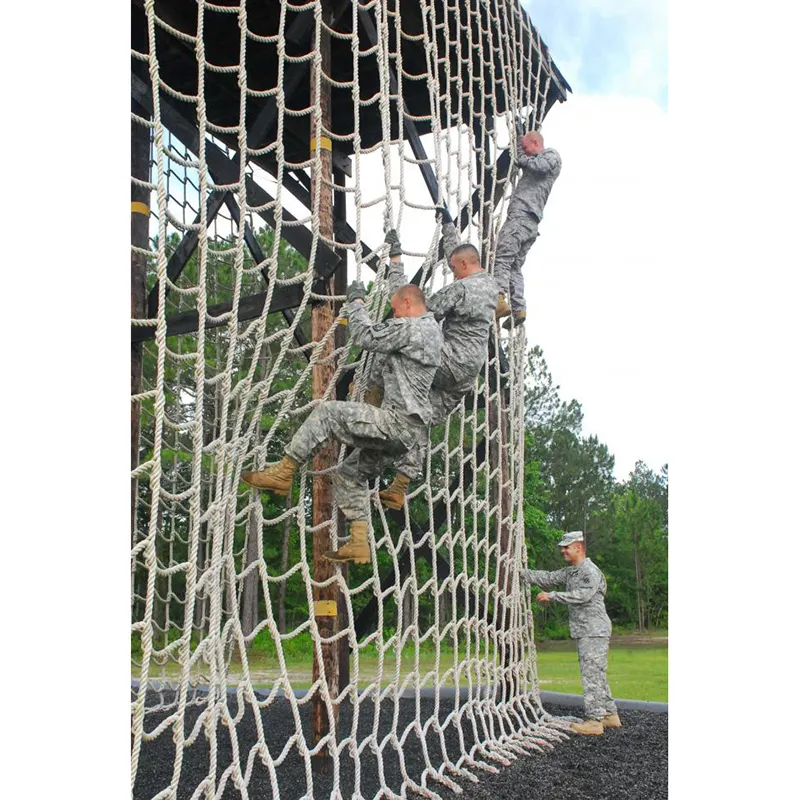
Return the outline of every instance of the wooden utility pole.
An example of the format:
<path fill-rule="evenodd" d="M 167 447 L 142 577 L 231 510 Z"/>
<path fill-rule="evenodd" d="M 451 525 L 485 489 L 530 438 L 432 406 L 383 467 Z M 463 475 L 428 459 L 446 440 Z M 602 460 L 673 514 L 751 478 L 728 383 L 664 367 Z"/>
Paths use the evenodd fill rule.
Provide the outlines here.
<path fill-rule="evenodd" d="M 329 185 L 332 179 L 332 143 L 327 133 L 331 128 L 331 88 L 324 77 L 331 73 L 330 35 L 320 26 L 316 34 L 316 43 L 320 58 L 321 76 L 315 61 L 310 72 L 310 105 L 313 110 L 319 104 L 319 117 L 312 111 L 310 138 L 312 157 L 319 146 L 319 158 L 311 170 L 311 210 L 319 225 L 319 234 L 329 240 L 333 239 L 332 191 Z M 313 575 L 316 582 L 325 581 L 334 574 L 333 565 L 321 557 L 330 547 L 330 530 L 327 524 L 332 518 L 332 475 L 314 475 L 312 489 L 313 513 Z M 314 588 L 316 626 L 321 637 L 330 637 L 336 633 L 338 612 L 337 604 L 338 588 L 333 584 L 323 588 Z M 322 665 L 314 649 L 313 681 L 317 680 L 324 670 L 329 693 L 334 698 L 338 693 L 339 681 L 338 662 L 339 644 L 322 644 Z M 312 371 L 312 398 L 317 399 L 323 396 L 334 375 L 334 364 L 329 360 L 333 351 L 333 341 L 329 340 L 322 352 L 318 352 Z M 326 706 L 318 692 L 312 700 L 312 721 L 313 741 L 315 746 L 330 730 L 337 718 L 329 719 Z M 312 340 L 317 342 L 323 339 L 333 323 L 333 308 L 329 301 L 312 306 Z M 313 461 L 314 471 L 327 470 L 336 463 L 338 447 L 329 441 L 318 452 Z M 332 770 L 332 758 L 327 746 L 313 759 L 316 772 L 327 774 Z M 331 23 L 330 4 L 323 0 L 322 17 L 327 24 Z M 333 279 L 328 279 L 325 294 L 333 292 Z"/>
<path fill-rule="evenodd" d="M 131 245 L 144 249 L 148 249 L 149 208 L 150 190 L 131 182 Z M 131 177 L 148 182 L 150 169 L 150 129 L 132 120 L 131 139 Z M 131 318 L 146 318 L 146 257 L 140 253 L 132 251 L 131 262 Z M 142 386 L 143 343 L 131 343 L 131 396 L 141 393 Z M 141 421 L 141 408 L 139 402 L 131 402 L 131 469 L 138 467 L 138 456 Z M 131 478 L 131 546 L 135 545 L 135 513 L 137 481 Z M 135 102 L 132 109 L 138 116 L 147 116 Z"/>
<path fill-rule="evenodd" d="M 338 241 L 339 235 L 338 224 L 346 223 L 346 196 L 344 190 L 347 175 L 340 169 L 334 168 L 334 182 L 336 189 L 333 200 L 334 234 Z M 350 681 L 349 659 L 350 655 L 349 640 L 343 637 L 339 642 L 338 666 L 339 670 L 339 687 L 346 686 Z M 336 251 L 342 260 L 334 275 L 334 295 L 345 295 L 347 288 L 347 249 L 341 248 Z M 338 629 L 343 630 L 348 626 L 347 609 L 341 596 L 338 596 Z M 334 338 L 334 344 L 337 349 L 342 348 L 346 343 L 347 334 L 345 326 L 337 326 Z M 343 514 L 339 510 L 337 523 L 339 532 L 345 530 L 346 522 Z M 340 564 L 340 572 L 345 584 L 348 580 L 348 564 Z M 341 310 L 342 303 L 338 301 L 334 305 L 333 314 L 337 317 Z"/>

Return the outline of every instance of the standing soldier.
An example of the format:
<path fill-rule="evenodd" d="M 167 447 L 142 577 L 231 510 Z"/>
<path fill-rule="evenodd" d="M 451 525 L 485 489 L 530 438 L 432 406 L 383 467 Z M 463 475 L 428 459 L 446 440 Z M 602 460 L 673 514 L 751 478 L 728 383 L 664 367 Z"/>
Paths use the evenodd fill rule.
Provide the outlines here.
<path fill-rule="evenodd" d="M 543 210 L 553 185 L 561 170 L 561 157 L 555 149 L 549 148 L 545 149 L 542 134 L 537 131 L 530 131 L 518 139 L 516 162 L 523 170 L 512 196 L 506 219 L 498 237 L 494 266 L 494 276 L 499 288 L 499 294 L 496 311 L 498 319 L 512 313 L 515 324 L 523 322 L 526 316 L 526 306 L 522 269 L 528 252 L 538 236 L 538 226 L 543 216 Z"/>
<path fill-rule="evenodd" d="M 328 437 L 355 448 L 336 471 L 334 478 L 334 499 L 350 524 L 350 539 L 340 550 L 326 553 L 324 557 L 330 561 L 364 563 L 369 562 L 368 523 L 370 515 L 368 481 L 378 476 L 388 462 L 394 462 L 425 440 L 432 413 L 429 400 L 430 387 L 441 361 L 442 335 L 434 316 L 426 309 L 424 293 L 414 284 L 406 284 L 395 291 L 391 299 L 394 318 L 374 325 L 363 303 L 366 292 L 362 282 L 354 282 L 347 290 L 350 336 L 357 346 L 385 357 L 383 378 L 384 396 L 382 408 L 358 402 L 323 401 L 318 405 L 293 437 L 281 462 L 259 472 L 243 472 L 240 479 L 249 486 L 282 495 L 289 493 L 296 471 Z"/>
<path fill-rule="evenodd" d="M 604 603 L 607 583 L 600 569 L 586 556 L 583 532 L 576 531 L 565 534 L 559 543 L 564 559 L 572 565 L 556 571 L 521 570 L 521 579 L 525 585 L 536 585 L 543 589 L 565 586 L 567 591 L 541 591 L 536 598 L 539 603 L 559 602 L 567 604 L 569 613 L 570 637 L 576 640 L 584 695 L 585 721 L 571 725 L 573 732 L 588 735 L 601 735 L 606 727 L 621 728 L 621 722 L 607 682 L 607 664 L 611 625 Z"/>

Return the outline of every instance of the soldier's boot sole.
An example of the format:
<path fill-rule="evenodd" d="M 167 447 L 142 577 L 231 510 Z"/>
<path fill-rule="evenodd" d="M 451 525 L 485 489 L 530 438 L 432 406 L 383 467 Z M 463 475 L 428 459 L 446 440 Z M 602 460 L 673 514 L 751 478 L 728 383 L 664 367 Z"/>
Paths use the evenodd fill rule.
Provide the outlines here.
<path fill-rule="evenodd" d="M 368 548 L 366 553 L 359 550 L 355 552 L 346 545 L 337 551 L 330 551 L 323 554 L 323 558 L 329 562 L 338 563 L 346 563 L 351 562 L 357 564 L 365 564 L 370 563 L 370 556 Z"/>

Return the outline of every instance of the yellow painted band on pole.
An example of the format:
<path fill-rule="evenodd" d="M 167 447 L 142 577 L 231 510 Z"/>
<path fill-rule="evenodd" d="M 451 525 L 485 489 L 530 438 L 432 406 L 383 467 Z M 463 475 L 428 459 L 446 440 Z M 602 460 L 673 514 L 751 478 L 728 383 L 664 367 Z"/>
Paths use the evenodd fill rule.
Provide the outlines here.
<path fill-rule="evenodd" d="M 149 216 L 150 211 L 149 206 L 144 203 L 136 201 L 131 201 L 131 213 L 137 213 Z"/>
<path fill-rule="evenodd" d="M 337 605 L 336 601 L 330 600 L 320 600 L 314 602 L 314 613 L 315 617 L 336 617 L 338 613 Z"/>
<path fill-rule="evenodd" d="M 319 148 L 325 150 L 332 151 L 332 142 L 330 138 L 323 136 L 319 138 Z M 316 148 L 317 137 L 312 137 L 310 147 L 311 152 L 314 152 Z"/>

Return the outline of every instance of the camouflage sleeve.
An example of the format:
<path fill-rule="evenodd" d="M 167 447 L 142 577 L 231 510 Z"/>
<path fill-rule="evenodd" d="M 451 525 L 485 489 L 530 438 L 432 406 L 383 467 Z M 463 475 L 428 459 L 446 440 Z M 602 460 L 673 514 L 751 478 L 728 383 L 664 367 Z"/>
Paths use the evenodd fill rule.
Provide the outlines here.
<path fill-rule="evenodd" d="M 451 222 L 443 224 L 442 229 L 444 258 L 445 262 L 449 264 L 449 258 L 455 248 L 461 243 L 460 238 L 454 224 Z M 432 269 L 438 261 L 438 244 L 434 255 L 427 257 L 420 270 L 423 275 Z"/>
<path fill-rule="evenodd" d="M 554 571 L 534 570 L 522 569 L 520 572 L 521 579 L 526 586 L 535 585 L 543 589 L 547 589 L 566 584 L 566 568 Z"/>
<path fill-rule="evenodd" d="M 463 300 L 463 281 L 454 281 L 428 298 L 426 304 L 428 310 L 434 314 L 436 320 L 441 321 Z"/>
<path fill-rule="evenodd" d="M 561 165 L 561 159 L 558 153 L 553 149 L 546 150 L 533 156 L 526 156 L 518 144 L 516 161 L 519 166 L 536 174 L 547 175 L 560 171 Z"/>
<path fill-rule="evenodd" d="M 410 326 L 406 324 L 403 319 L 391 319 L 381 323 L 373 323 L 363 303 L 358 301 L 347 305 L 348 325 L 352 341 L 357 345 L 370 352 L 387 353 L 399 351 L 409 344 L 411 331 Z"/>
<path fill-rule="evenodd" d="M 550 599 L 556 602 L 567 604 L 582 604 L 588 602 L 597 591 L 600 585 L 602 577 L 598 571 L 594 571 L 581 576 L 581 584 L 579 588 L 568 592 L 551 592 Z"/>
<path fill-rule="evenodd" d="M 444 244 L 444 256 L 445 260 L 448 264 L 453 251 L 461 244 L 460 237 L 453 222 L 445 222 L 442 229 Z"/>
<path fill-rule="evenodd" d="M 390 261 L 387 268 L 386 278 L 390 297 L 402 286 L 408 282 L 402 261 Z"/>

